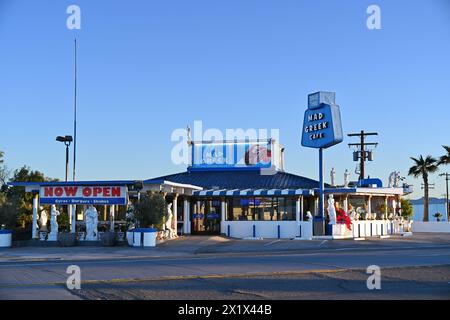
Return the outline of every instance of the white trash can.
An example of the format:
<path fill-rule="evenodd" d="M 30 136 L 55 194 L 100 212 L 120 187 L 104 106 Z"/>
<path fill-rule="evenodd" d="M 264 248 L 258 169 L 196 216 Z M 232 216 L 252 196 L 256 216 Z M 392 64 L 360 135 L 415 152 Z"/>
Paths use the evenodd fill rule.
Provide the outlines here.
<path fill-rule="evenodd" d="M 136 247 L 140 247 L 141 245 L 142 233 L 141 233 L 139 228 L 133 230 L 133 246 Z"/>
<path fill-rule="evenodd" d="M 12 232 L 11 230 L 3 229 L 4 230 L 0 230 L 0 247 L 6 248 L 7 247 L 11 247 L 12 243 Z"/>
<path fill-rule="evenodd" d="M 145 228 L 148 230 L 144 231 L 143 232 L 143 246 L 146 247 L 155 247 L 156 245 L 157 229 L 153 228 Z"/>
<path fill-rule="evenodd" d="M 128 230 L 126 233 L 126 238 L 129 246 L 133 246 L 134 239 L 134 235 L 133 228 L 132 230 Z"/>
<path fill-rule="evenodd" d="M 133 230 L 133 246 L 136 247 L 155 247 L 156 245 L 157 229 L 155 228 L 137 228 Z"/>

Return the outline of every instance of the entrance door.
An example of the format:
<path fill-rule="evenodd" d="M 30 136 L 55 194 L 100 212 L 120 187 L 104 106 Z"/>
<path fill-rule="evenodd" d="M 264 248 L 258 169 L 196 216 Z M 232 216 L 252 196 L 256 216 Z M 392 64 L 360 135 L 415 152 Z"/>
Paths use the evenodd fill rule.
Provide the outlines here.
<path fill-rule="evenodd" d="M 191 234 L 200 234 L 209 235 L 220 234 L 221 207 L 221 203 L 220 200 L 210 199 L 205 200 L 200 200 L 194 201 L 191 210 Z"/>

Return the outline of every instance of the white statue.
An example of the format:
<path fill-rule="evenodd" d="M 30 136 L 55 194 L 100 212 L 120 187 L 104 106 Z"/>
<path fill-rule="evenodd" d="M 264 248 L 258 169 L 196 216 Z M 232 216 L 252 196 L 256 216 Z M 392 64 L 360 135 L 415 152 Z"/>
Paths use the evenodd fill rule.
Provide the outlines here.
<path fill-rule="evenodd" d="M 134 229 L 136 225 L 135 216 L 134 211 L 135 213 L 135 209 L 134 206 L 130 200 L 128 203 L 128 204 L 126 212 L 126 219 L 128 226 L 128 230 Z"/>
<path fill-rule="evenodd" d="M 187 133 L 187 138 L 188 144 L 190 144 L 192 140 L 191 135 L 191 130 L 189 126 L 189 124 L 186 129 Z"/>
<path fill-rule="evenodd" d="M 400 172 L 398 171 L 399 172 L 395 172 L 394 179 L 394 183 L 393 187 L 398 188 L 400 185 L 401 175 L 400 177 Z"/>
<path fill-rule="evenodd" d="M 391 172 L 388 178 L 388 187 L 390 188 L 394 187 L 395 183 L 395 181 L 397 173 L 398 172 L 395 171 Z"/>
<path fill-rule="evenodd" d="M 350 174 L 348 170 L 349 169 L 346 169 L 344 175 L 344 187 L 347 188 L 349 187 L 349 182 Z"/>
<path fill-rule="evenodd" d="M 58 225 L 57 218 L 60 214 L 61 213 L 57 210 L 55 205 L 52 205 L 51 207 L 50 216 L 51 214 L 50 220 L 50 224 L 51 230 L 48 236 L 48 240 L 51 241 L 55 241 L 57 240 L 58 230 Z"/>
<path fill-rule="evenodd" d="M 48 217 L 47 211 L 42 208 L 44 207 L 40 207 L 41 210 L 39 220 L 40 227 L 40 231 L 44 231 L 46 232 L 48 231 L 47 227 Z"/>
<path fill-rule="evenodd" d="M 306 214 L 307 220 L 308 221 L 312 221 L 313 218 L 311 212 L 309 211 L 308 210 Z"/>
<path fill-rule="evenodd" d="M 331 186 L 336 186 L 335 181 L 336 173 L 334 167 L 333 167 L 330 173 L 331 182 Z"/>
<path fill-rule="evenodd" d="M 98 223 L 98 213 L 94 206 L 90 205 L 84 214 L 85 216 L 86 234 L 86 238 L 84 238 L 88 241 L 93 241 L 97 240 L 98 235 L 98 231 L 97 227 Z"/>
<path fill-rule="evenodd" d="M 172 209 L 172 203 L 169 203 L 167 207 L 167 213 L 165 225 L 165 232 L 166 238 L 171 239 L 177 237 L 177 235 L 176 231 L 173 227 L 172 225 L 173 221 L 173 213 L 171 207 Z"/>
<path fill-rule="evenodd" d="M 329 195 L 328 204 L 328 208 L 329 220 L 330 218 L 329 224 L 334 225 L 332 224 L 336 224 L 336 215 L 335 202 L 332 194 Z"/>
<path fill-rule="evenodd" d="M 351 209 L 349 216 L 351 221 L 357 221 L 359 218 L 359 216 L 357 212 L 352 207 L 352 211 Z"/>

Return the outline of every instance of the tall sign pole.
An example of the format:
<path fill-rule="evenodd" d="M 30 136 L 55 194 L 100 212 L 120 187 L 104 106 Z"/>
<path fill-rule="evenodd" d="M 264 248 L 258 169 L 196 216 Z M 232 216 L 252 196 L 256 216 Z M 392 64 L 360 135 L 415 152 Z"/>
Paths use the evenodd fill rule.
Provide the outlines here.
<path fill-rule="evenodd" d="M 73 181 L 77 180 L 76 179 L 76 156 L 77 134 L 77 41 L 75 37 L 74 44 L 74 143 L 73 141 L 74 145 L 73 166 Z"/>
<path fill-rule="evenodd" d="M 319 214 L 322 218 L 323 220 L 324 214 L 324 169 L 323 152 L 323 148 L 319 148 Z"/>
<path fill-rule="evenodd" d="M 335 92 L 325 92 L 321 91 L 308 95 L 308 107 L 304 115 L 304 119 L 302 137 L 302 146 L 319 149 L 319 186 L 318 190 L 319 200 L 319 212 L 315 215 L 313 225 L 313 235 L 319 236 L 324 234 L 325 209 L 324 202 L 324 196 L 325 192 L 324 183 L 324 162 L 323 151 L 327 148 L 339 143 L 343 141 L 343 136 L 340 112 L 339 106 L 335 104 Z"/>
<path fill-rule="evenodd" d="M 74 137 L 73 144 L 74 142 L 73 149 L 74 147 L 73 156 L 73 181 L 76 181 L 76 156 L 77 134 L 77 41 L 75 37 L 74 42 Z M 69 215 L 71 218 L 71 233 L 76 233 L 76 215 L 77 209 L 76 205 L 69 205 Z"/>

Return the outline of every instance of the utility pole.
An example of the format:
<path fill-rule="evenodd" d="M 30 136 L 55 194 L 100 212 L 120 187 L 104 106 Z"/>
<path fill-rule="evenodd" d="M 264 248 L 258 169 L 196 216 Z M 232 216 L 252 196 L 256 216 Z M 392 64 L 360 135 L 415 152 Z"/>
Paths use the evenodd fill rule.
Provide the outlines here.
<path fill-rule="evenodd" d="M 449 208 L 449 187 L 448 183 L 450 179 L 450 174 L 448 173 L 443 173 L 438 176 L 445 176 L 446 184 L 446 209 L 447 221 L 450 221 Z"/>
<path fill-rule="evenodd" d="M 362 129 L 360 133 L 351 133 L 347 135 L 350 137 L 360 137 L 360 143 L 349 143 L 348 146 L 351 147 L 356 147 L 357 151 L 354 152 L 354 161 L 360 161 L 360 173 L 359 180 L 365 179 L 365 161 L 373 161 L 373 152 L 366 150 L 366 147 L 376 147 L 379 143 L 370 142 L 366 142 L 365 140 L 367 136 L 374 136 L 379 134 L 376 132 L 366 132 Z"/>

